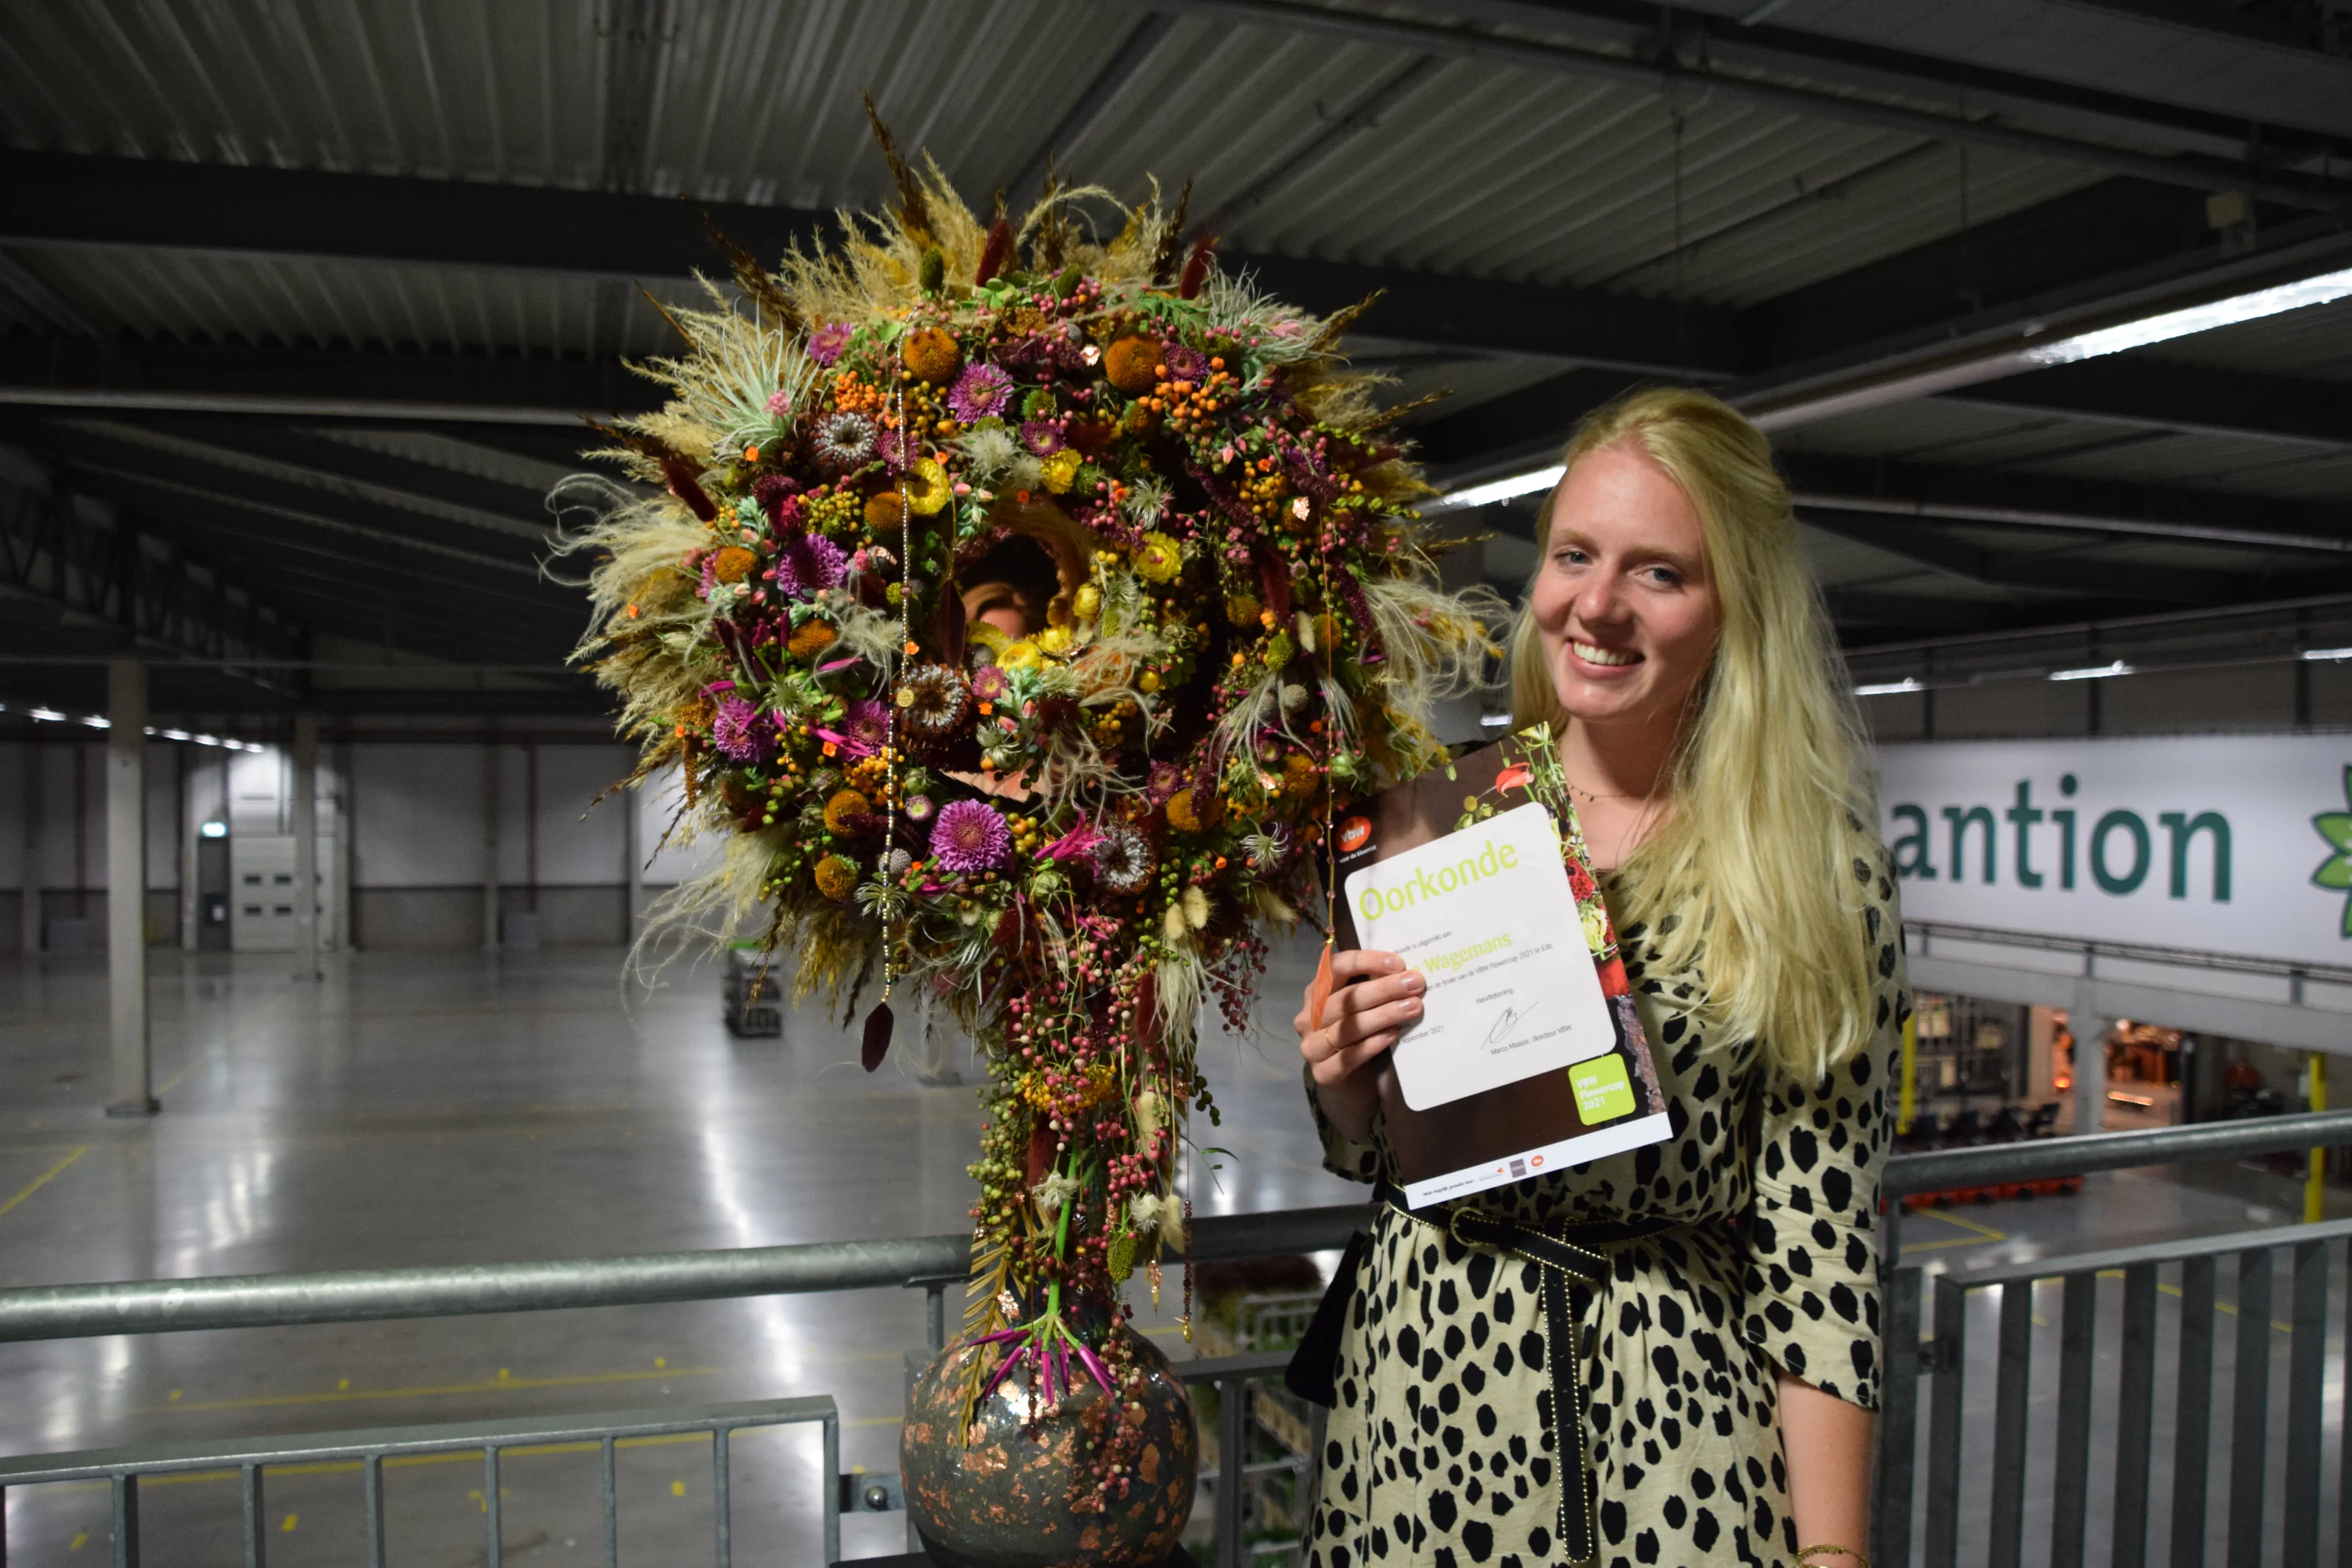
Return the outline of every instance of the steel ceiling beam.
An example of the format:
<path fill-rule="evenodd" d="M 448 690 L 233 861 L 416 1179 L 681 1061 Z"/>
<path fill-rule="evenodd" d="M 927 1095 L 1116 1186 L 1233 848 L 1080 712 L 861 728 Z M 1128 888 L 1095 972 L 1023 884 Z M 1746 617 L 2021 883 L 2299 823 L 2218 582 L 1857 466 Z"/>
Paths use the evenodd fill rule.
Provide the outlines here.
<path fill-rule="evenodd" d="M 1823 532 L 1878 550 L 1921 566 L 1983 585 L 2108 600 L 2191 605 L 2236 602 L 2260 591 L 2263 579 L 2248 574 L 2186 570 L 2073 553 L 2011 554 L 1988 549 L 1954 535 L 1932 521 L 1898 514 L 1801 508 L 1799 521 Z"/>
<path fill-rule="evenodd" d="M 756 256 L 779 256 L 793 242 L 838 232 L 832 216 L 790 208 L 688 202 L 626 194 L 11 151 L 0 153 L 0 244 L 26 250 L 77 246 L 512 268 L 635 279 L 682 279 L 693 271 L 725 272 L 703 229 L 701 213 Z M 1739 367 L 1734 312 L 1591 290 L 1461 279 L 1396 268 L 1234 252 L 1223 259 L 1302 308 L 1328 313 L 1383 289 L 1387 295 L 1365 326 L 1388 338 L 1474 351 L 1549 356 L 1660 372 L 1731 374 Z M 510 398 L 518 416 L 611 406 L 583 388 L 569 403 L 526 377 Z M 185 402 L 181 406 L 300 412 L 268 405 L 268 387 L 241 387 L 237 405 Z M 431 396 L 428 385 L 386 400 Z"/>
<path fill-rule="evenodd" d="M 1291 0 L 1109 0 L 1116 7 L 1329 37 L 1415 54 L 1604 80 L 1648 93 L 1715 97 L 1787 113 L 2011 152 L 2208 192 L 2244 191 L 2259 199 L 2307 209 L 2337 210 L 2352 205 L 2352 187 L 2339 181 L 2249 169 L 2242 163 L 2189 155 L 2161 156 L 2095 141 L 2020 129 L 2005 123 L 1913 107 L 1904 103 L 1755 78 L 1717 68 L 1703 56 L 1688 61 L 1670 50 L 1647 58 L 1500 33 L 1472 26 L 1450 26 Z"/>
<path fill-rule="evenodd" d="M 2352 447 L 2352 386 L 2168 361 L 2138 355 L 2081 362 L 1982 384 L 1946 396 L 1945 400 L 2002 410 L 2166 431 L 2336 447 Z"/>

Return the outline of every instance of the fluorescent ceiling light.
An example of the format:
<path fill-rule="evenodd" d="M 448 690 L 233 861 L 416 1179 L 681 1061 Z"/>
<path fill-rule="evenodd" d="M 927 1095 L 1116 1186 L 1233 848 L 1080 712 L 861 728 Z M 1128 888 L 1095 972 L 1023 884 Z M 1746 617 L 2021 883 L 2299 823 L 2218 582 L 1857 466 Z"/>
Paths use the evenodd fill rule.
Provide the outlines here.
<path fill-rule="evenodd" d="M 1507 726 L 1511 721 L 1510 715 L 1507 713 L 1488 713 L 1481 715 L 1480 723 L 1485 728 L 1498 728 Z"/>
<path fill-rule="evenodd" d="M 164 729 L 160 732 L 163 738 L 177 742 L 186 742 L 192 739 L 189 732 L 175 729 Z"/>
<path fill-rule="evenodd" d="M 2133 667 L 2119 659 L 2109 664 L 2095 667 L 2087 667 L 2052 671 L 2046 679 L 2055 681 L 2105 679 L 2134 674 Z"/>
<path fill-rule="evenodd" d="M 104 730 L 111 728 L 111 721 L 104 716 L 95 715 L 85 715 L 79 721 L 90 728 Z"/>
<path fill-rule="evenodd" d="M 207 820 L 201 825 L 199 830 L 200 837 L 210 839 L 226 837 L 227 830 L 226 823 L 217 820 Z"/>
<path fill-rule="evenodd" d="M 2352 294 L 2352 268 L 2159 314 L 2026 349 L 2021 356 L 2030 363 L 2040 365 L 2065 363 L 2142 347 L 2304 308 L 2327 303 Z"/>
<path fill-rule="evenodd" d="M 43 707 L 35 707 L 28 710 L 31 717 L 36 721 L 62 721 L 66 716 L 62 712 Z"/>
<path fill-rule="evenodd" d="M 192 737 L 196 743 L 206 746 L 218 747 L 224 743 L 218 738 L 209 734 L 199 733 Z"/>
<path fill-rule="evenodd" d="M 1924 689 L 1920 681 L 1914 678 L 1906 678 L 1900 681 L 1858 685 L 1853 689 L 1853 696 L 1868 697 L 1915 692 Z"/>
<path fill-rule="evenodd" d="M 2299 657 L 2303 661 L 2340 661 L 2352 658 L 2352 647 L 2333 647 L 2304 650 Z"/>
<path fill-rule="evenodd" d="M 1550 465 L 1452 492 L 1424 505 L 1423 510 L 1446 510 L 1487 505 L 1553 488 L 1566 471 L 1561 465 Z"/>

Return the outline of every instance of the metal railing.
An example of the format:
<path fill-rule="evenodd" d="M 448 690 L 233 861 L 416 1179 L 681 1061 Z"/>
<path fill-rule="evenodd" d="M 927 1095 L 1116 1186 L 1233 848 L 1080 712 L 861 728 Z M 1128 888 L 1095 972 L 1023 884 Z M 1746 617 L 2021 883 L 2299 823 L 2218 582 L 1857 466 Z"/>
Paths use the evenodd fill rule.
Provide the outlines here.
<path fill-rule="evenodd" d="M 620 1258 L 40 1287 L 0 1291 L 0 1342 L 456 1316 L 868 1289 L 917 1288 L 927 1291 L 929 1344 L 945 1343 L 945 1289 L 964 1279 L 969 1237 L 956 1235 Z M 1901 1197 L 1951 1188 L 2295 1151 L 2352 1142 L 2352 1110 L 1907 1154 L 1889 1160 L 1885 1179 L 1890 1228 L 1898 1223 Z M 1971 1282 L 1937 1288 L 1937 1339 L 1919 1342 L 1923 1274 L 1916 1267 L 1892 1269 L 1885 1331 L 1888 1371 L 1876 1496 L 1880 1541 L 1907 1542 L 1911 1530 L 1919 1373 L 1933 1373 L 1937 1432 L 1949 1422 L 1958 1455 L 1961 1337 L 1944 1340 L 1943 1299 L 2003 1284 L 2016 1269 L 1950 1277 Z M 1349 1205 L 1196 1220 L 1188 1260 L 1206 1262 L 1338 1248 L 1366 1221 L 1363 1206 Z M 99 1478 L 154 1466 L 221 1469 L 245 1466 L 233 1445 L 121 1449 L 117 1456 L 55 1455 L 0 1462 L 0 1494 L 74 1462 Z M 443 1451 L 558 1441 L 520 1423 L 477 1428 L 388 1429 L 337 1436 L 360 1457 L 407 1431 L 444 1432 Z M 1252 1382 L 1277 1375 L 1286 1356 L 1279 1352 L 1177 1363 L 1181 1376 L 1239 1396 Z M 1212 1472 L 1220 1561 L 1230 1568 L 1244 1563 L 1242 1494 Z M 896 1477 L 837 1475 L 824 1491 L 827 1561 L 838 1555 L 838 1515 L 853 1486 L 879 1488 L 896 1507 Z M 2189 1259 L 2232 1251 L 2317 1240 L 2336 1227 L 2303 1227 L 2267 1242 L 2249 1236 L 2185 1245 L 2163 1257 Z M 627 1421 L 677 1419 L 677 1412 L 557 1421 L 583 1440 L 637 1432 Z M 1244 1400 L 1227 1396 L 1220 1404 L 1220 1469 L 1235 1470 Z M 251 1449 L 255 1480 L 279 1450 L 306 1452 L 323 1438 L 293 1438 Z M 2032 1278 L 2067 1277 L 2108 1267 L 2061 1259 L 2024 1266 Z M 837 1426 L 828 1399 L 803 1403 L 825 1409 L 828 1467 L 837 1467 Z M 2014 1533 L 2005 1491 L 1991 1510 L 1996 1542 Z M 772 1409 L 771 1405 L 714 1406 L 705 1418 L 762 1426 L 727 1413 Z M 136 1563 L 136 1532 L 117 1531 L 116 1562 Z M 1932 1528 L 1929 1563 L 1938 1568 L 1954 1560 Z M 1287 1461 L 1241 1464 L 1240 1475 L 1289 1468 Z M 2061 1381 L 2084 1378 L 2084 1362 L 2062 1360 Z M 2003 1363 L 2005 1379 L 2021 1376 L 2028 1359 Z M 2157 1266 L 2153 1257 L 2124 1266 L 2128 1295 L 2135 1268 Z M 1907 1561 L 1907 1545 L 1880 1556 L 1882 1562 Z M 2297 1292 L 2307 1289 L 2298 1254 Z"/>
<path fill-rule="evenodd" d="M 1886 1379 L 1879 1421 L 1873 1535 L 1875 1561 L 1956 1568 L 1964 1520 L 1982 1520 L 1987 1568 L 2019 1568 L 2025 1557 L 2027 1515 L 2047 1510 L 2051 1568 L 2080 1568 L 2091 1545 L 2094 1429 L 2108 1433 L 2113 1449 L 2108 1561 L 2116 1568 L 2140 1568 L 2147 1560 L 2153 1503 L 2168 1511 L 2170 1568 L 2197 1568 L 2206 1561 L 2217 1333 L 2221 1314 L 2235 1313 L 2225 1466 L 2228 1481 L 2224 1558 L 2230 1568 L 2260 1568 L 2273 1527 L 2267 1510 L 2274 1337 L 2284 1329 L 2289 1394 L 2284 1446 L 2285 1507 L 2275 1526 L 2285 1568 L 2316 1568 L 2324 1503 L 2321 1467 L 2331 1247 L 2352 1237 L 2352 1220 L 2231 1234 L 1930 1274 L 1916 1264 L 1892 1268 L 1884 1311 Z M 1890 1226 L 1905 1196 L 2128 1168 L 2288 1152 L 2352 1142 L 2352 1112 L 2325 1112 L 1921 1153 L 1889 1162 L 1885 1184 Z M 2157 1368 L 2160 1294 L 2176 1298 L 2176 1358 L 2168 1406 L 2158 1410 Z M 2055 1408 L 2035 1420 L 2035 1328 L 2056 1328 Z M 1998 1331 L 1991 1357 L 1969 1354 L 1969 1298 L 1998 1291 Z M 1989 1371 L 1993 1384 L 1990 1441 L 1969 1437 L 1970 1391 Z M 2290 1320 L 2273 1322 L 2273 1253 L 2292 1250 Z M 2153 1487 L 2152 1448 L 2159 1414 L 2172 1423 L 2169 1487 Z M 2338 1481 L 2337 1555 L 2352 1561 L 2352 1486 Z M 2035 1287 L 2061 1282 L 2058 1322 L 2037 1318 Z M 2217 1296 L 2218 1260 L 2235 1256 L 2235 1300 Z M 2100 1361 L 2115 1364 L 2105 1402 L 2096 1400 Z M 1927 1470 L 1916 1470 L 1922 1412 L 1928 1430 Z M 1921 1339 L 1923 1305 L 1933 1292 L 1933 1338 Z M 2347 1357 L 2346 1407 L 2352 1407 L 2352 1357 Z M 2102 1280 L 2120 1297 L 2102 1311 Z"/>
<path fill-rule="evenodd" d="M 823 1395 L 590 1416 L 562 1416 L 394 1427 L 233 1442 L 204 1439 L 0 1459 L 0 1499 L 10 1487 L 92 1481 L 108 1486 L 114 1568 L 136 1568 L 141 1560 L 141 1480 L 228 1472 L 239 1484 L 245 1568 L 265 1568 L 268 1536 L 265 1522 L 265 1471 L 271 1467 L 356 1464 L 361 1475 L 367 1568 L 386 1568 L 386 1513 L 383 1476 L 386 1460 L 479 1451 L 483 1458 L 484 1552 L 488 1568 L 499 1568 L 504 1560 L 501 1458 L 518 1448 L 541 1453 L 570 1447 L 601 1449 L 604 1558 L 609 1568 L 620 1563 L 616 1447 L 648 1438 L 707 1433 L 711 1437 L 715 1563 L 731 1568 L 733 1543 L 730 1436 L 744 1429 L 821 1423 L 824 1474 L 838 1474 L 839 1421 L 834 1399 Z M 837 1486 L 821 1499 L 824 1563 L 839 1560 L 841 1490 Z M 0 1513 L 0 1563 L 5 1563 L 5 1513 Z"/>

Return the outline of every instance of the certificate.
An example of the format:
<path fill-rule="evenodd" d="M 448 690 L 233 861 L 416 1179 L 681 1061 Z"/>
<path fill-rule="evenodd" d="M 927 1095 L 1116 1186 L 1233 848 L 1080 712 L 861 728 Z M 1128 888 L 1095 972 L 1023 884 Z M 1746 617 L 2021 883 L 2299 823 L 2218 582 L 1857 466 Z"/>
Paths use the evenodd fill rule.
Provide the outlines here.
<path fill-rule="evenodd" d="M 1425 977 L 1424 1013 L 1393 1050 L 1394 1069 L 1404 1100 L 1423 1111 L 1545 1071 L 1562 1069 L 1615 1048 L 1615 1030 L 1586 941 L 1553 816 L 1533 801 L 1349 875 L 1343 888 L 1361 945 L 1396 952 Z"/>
<path fill-rule="evenodd" d="M 1540 725 L 1455 760 L 1361 804 L 1338 825 L 1337 945 L 1393 951 L 1425 976 L 1424 1010 L 1377 1068 L 1383 1132 L 1411 1205 L 1419 1207 L 1664 1141 L 1671 1130 L 1643 1030 L 1548 730 Z"/>

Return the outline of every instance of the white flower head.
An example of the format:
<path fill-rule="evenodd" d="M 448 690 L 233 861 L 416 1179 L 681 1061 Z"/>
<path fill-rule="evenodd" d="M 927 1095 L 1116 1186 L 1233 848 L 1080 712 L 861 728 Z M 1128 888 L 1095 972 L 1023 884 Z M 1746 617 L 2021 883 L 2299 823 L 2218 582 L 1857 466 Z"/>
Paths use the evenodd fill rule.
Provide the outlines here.
<path fill-rule="evenodd" d="M 1054 1221 L 1066 1203 L 1076 1196 L 1080 1185 L 1075 1178 L 1056 1173 L 1050 1173 L 1030 1187 L 1032 1197 L 1042 1218 L 1049 1223 Z"/>

